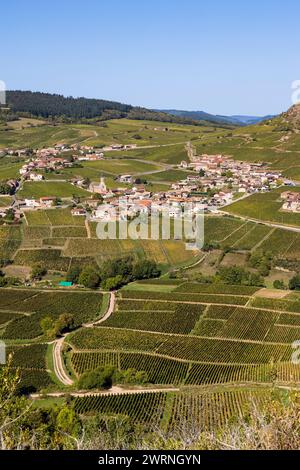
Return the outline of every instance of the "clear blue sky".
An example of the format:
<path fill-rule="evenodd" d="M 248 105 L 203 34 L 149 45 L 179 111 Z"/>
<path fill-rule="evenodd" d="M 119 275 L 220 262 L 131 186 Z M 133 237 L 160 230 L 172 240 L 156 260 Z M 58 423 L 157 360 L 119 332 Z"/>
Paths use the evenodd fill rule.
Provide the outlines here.
<path fill-rule="evenodd" d="M 197 110 L 223 114 L 248 114 L 261 115 L 280 112 L 291 105 L 291 82 L 300 78 L 300 39 L 299 30 L 300 0 L 179 0 L 90 0 L 78 1 L 74 0 L 26 1 L 8 0 L 1 4 L 1 54 L 0 79 L 5 81 L 8 89 L 26 89 L 61 93 L 67 95 L 103 98 L 154 108 L 171 108 Z"/>

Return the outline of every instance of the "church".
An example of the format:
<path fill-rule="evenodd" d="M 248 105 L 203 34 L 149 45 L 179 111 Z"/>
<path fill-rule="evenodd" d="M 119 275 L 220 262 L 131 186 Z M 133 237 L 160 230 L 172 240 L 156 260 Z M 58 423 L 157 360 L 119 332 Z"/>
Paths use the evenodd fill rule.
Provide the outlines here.
<path fill-rule="evenodd" d="M 101 176 L 100 181 L 100 183 L 91 183 L 89 187 L 89 190 L 94 193 L 102 194 L 103 195 L 107 194 L 107 188 L 105 182 L 104 177 Z"/>

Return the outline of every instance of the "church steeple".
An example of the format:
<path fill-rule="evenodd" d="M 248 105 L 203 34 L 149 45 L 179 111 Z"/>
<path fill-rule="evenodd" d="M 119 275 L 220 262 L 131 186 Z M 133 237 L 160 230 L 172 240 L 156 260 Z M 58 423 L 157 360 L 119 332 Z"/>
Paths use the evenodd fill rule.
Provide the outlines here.
<path fill-rule="evenodd" d="M 100 182 L 99 187 L 100 191 L 104 193 L 107 192 L 107 186 L 106 188 L 105 180 L 103 176 L 100 177 Z"/>

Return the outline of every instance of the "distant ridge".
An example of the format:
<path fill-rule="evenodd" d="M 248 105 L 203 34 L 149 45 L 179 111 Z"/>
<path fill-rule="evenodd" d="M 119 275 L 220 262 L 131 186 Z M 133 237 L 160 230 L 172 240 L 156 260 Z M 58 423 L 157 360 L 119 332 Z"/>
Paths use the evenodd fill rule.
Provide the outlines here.
<path fill-rule="evenodd" d="M 202 121 L 203 120 L 213 122 L 220 124 L 228 124 L 240 126 L 255 124 L 268 119 L 275 117 L 270 115 L 261 117 L 259 116 L 237 115 L 228 116 L 220 115 L 215 115 L 207 113 L 203 111 L 191 111 L 168 109 L 160 110 L 160 111 L 180 117 L 190 118 L 190 119 Z"/>
<path fill-rule="evenodd" d="M 38 92 L 15 90 L 17 91 L 6 91 L 7 104 L 11 113 L 34 117 L 39 117 L 45 119 L 52 119 L 67 122 L 76 122 L 93 123 L 113 119 L 127 118 L 131 119 L 170 122 L 182 124 L 190 124 L 204 126 L 218 125 L 220 127 L 229 127 L 227 123 L 203 120 L 199 121 L 187 116 L 181 116 L 160 111 L 151 110 L 118 102 L 99 99 L 64 97 L 63 95 Z"/>

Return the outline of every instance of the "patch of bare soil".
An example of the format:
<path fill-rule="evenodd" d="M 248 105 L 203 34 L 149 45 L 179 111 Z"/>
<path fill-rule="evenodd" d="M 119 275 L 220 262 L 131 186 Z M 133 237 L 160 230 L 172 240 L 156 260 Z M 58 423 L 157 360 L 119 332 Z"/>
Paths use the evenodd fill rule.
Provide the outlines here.
<path fill-rule="evenodd" d="M 280 299 L 286 297 L 289 293 L 290 292 L 286 290 L 274 289 L 263 288 L 253 294 L 256 297 L 261 297 L 273 299 Z"/>

